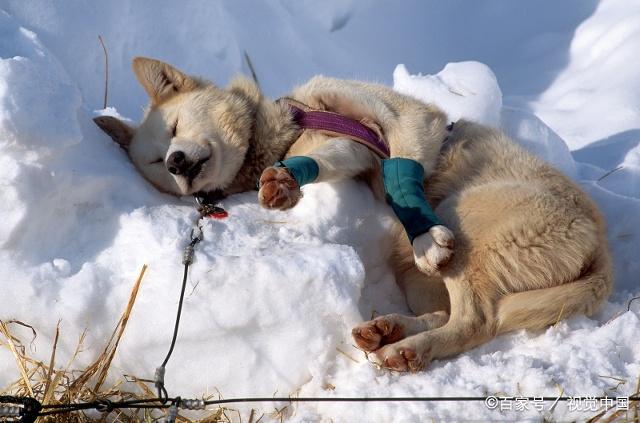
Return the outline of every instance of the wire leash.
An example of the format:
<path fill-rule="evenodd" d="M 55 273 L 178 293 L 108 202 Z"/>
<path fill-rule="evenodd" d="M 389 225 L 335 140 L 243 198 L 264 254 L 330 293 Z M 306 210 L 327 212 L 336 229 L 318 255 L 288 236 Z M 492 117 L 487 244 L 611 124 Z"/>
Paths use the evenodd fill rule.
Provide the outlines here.
<path fill-rule="evenodd" d="M 573 401 L 577 398 L 594 401 L 618 401 L 624 398 L 629 406 L 632 402 L 640 401 L 640 396 L 618 397 L 599 396 L 579 397 L 562 396 L 550 397 L 501 396 L 473 397 L 469 396 L 433 397 L 262 397 L 236 398 L 212 400 L 172 398 L 159 398 L 123 401 L 98 400 L 84 403 L 51 405 L 42 405 L 37 400 L 27 397 L 0 396 L 0 404 L 11 404 L 0 408 L 0 421 L 5 421 L 33 423 L 37 417 L 54 415 L 92 409 L 102 412 L 109 412 L 119 409 L 169 409 L 165 422 L 174 423 L 179 410 L 205 410 L 207 406 L 217 406 L 234 403 L 253 403 L 257 402 L 286 403 L 332 402 L 337 403 L 366 402 L 482 402 L 490 409 L 496 409 L 495 405 L 500 401 L 533 401 L 538 403 L 551 402 L 556 403 L 560 401 L 567 402 Z"/>
<path fill-rule="evenodd" d="M 208 204 L 202 197 L 196 196 L 196 202 L 198 205 L 199 216 L 196 220 L 190 233 L 190 241 L 184 249 L 182 259 L 182 263 L 184 267 L 182 283 L 174 327 L 172 339 L 168 353 L 160 366 L 155 370 L 154 383 L 159 397 L 163 405 L 171 400 L 165 386 L 165 380 L 166 366 L 173 352 L 176 343 L 183 306 L 189 267 L 193 263 L 196 245 L 203 240 L 202 221 L 205 216 L 209 216 L 213 213 L 222 211 L 226 214 L 223 208 L 215 204 Z M 170 418 L 175 414 L 177 415 L 177 407 L 181 401 L 179 396 L 176 401 L 172 401 L 171 411 L 169 414 L 168 422 L 174 422 L 176 417 Z M 172 410 L 176 408 L 175 413 Z"/>

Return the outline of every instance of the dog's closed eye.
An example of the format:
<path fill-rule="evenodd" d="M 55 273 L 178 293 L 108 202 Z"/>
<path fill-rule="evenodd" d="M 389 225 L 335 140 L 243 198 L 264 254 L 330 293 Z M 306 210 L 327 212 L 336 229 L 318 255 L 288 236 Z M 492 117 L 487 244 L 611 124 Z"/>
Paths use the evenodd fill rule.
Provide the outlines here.
<path fill-rule="evenodd" d="M 176 121 L 173 125 L 171 129 L 171 133 L 172 137 L 175 137 L 177 133 L 177 130 L 178 122 L 176 119 Z"/>
<path fill-rule="evenodd" d="M 164 161 L 164 159 L 163 158 L 159 158 L 153 161 L 149 162 L 149 164 L 154 164 L 163 163 Z"/>

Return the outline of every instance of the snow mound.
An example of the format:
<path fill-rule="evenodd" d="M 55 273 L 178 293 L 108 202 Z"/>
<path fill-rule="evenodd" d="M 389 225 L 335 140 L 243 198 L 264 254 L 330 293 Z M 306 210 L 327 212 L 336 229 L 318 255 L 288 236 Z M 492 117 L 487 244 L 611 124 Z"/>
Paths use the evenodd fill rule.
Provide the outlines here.
<path fill-rule="evenodd" d="M 500 110 L 502 106 L 502 95 L 495 76 L 489 67 L 482 63 L 476 62 L 448 63 L 443 70 L 435 75 L 410 75 L 405 65 L 398 65 L 393 74 L 395 91 L 412 96 L 427 103 L 434 103 L 448 114 L 450 120 L 454 122 L 462 118 L 491 126 L 498 126 L 500 119 Z"/>
<path fill-rule="evenodd" d="M 404 65 L 398 65 L 394 72 L 394 89 L 399 92 L 416 98 L 427 103 L 435 104 L 447 113 L 450 121 L 454 122 L 460 119 L 465 119 L 491 126 L 500 127 L 509 135 L 523 146 L 570 176 L 576 176 L 575 163 L 567 146 L 559 136 L 532 113 L 515 107 L 503 107 L 501 90 L 494 74 L 487 65 L 477 62 L 448 63 L 437 75 L 411 75 Z"/>
<path fill-rule="evenodd" d="M 307 382 L 337 346 L 343 344 L 351 326 L 360 319 L 357 304 L 365 277 L 363 264 L 352 247 L 328 242 L 310 231 L 301 232 L 290 216 L 264 213 L 254 204 L 252 195 L 241 195 L 224 202 L 231 215 L 223 221 L 209 220 L 203 225 L 205 242 L 198 245 L 195 262 L 191 270 L 179 341 L 167 373 L 167 384 L 174 390 L 195 395 L 218 388 L 225 396 L 270 395 L 275 391 L 288 394 Z M 170 335 L 181 274 L 180 253 L 188 228 L 183 225 L 167 225 L 167 220 L 181 220 L 181 215 L 193 214 L 190 207 L 182 206 L 177 210 L 163 207 L 153 211 L 136 211 L 122 220 L 122 227 L 106 255 L 113 260 L 121 259 L 120 251 L 129 251 L 132 265 L 146 255 L 150 264 L 150 272 L 140 292 L 136 313 L 130 324 L 128 336 L 136 341 L 123 345 L 118 363 L 128 372 L 139 372 L 142 368 L 151 370 L 161 363 Z M 307 198 L 303 207 L 319 207 L 312 198 Z M 242 204 L 250 200 L 252 208 Z M 359 189 L 345 186 L 346 191 Z M 124 295 L 129 287 L 121 287 Z M 164 229 L 159 232 L 159 221 Z"/>

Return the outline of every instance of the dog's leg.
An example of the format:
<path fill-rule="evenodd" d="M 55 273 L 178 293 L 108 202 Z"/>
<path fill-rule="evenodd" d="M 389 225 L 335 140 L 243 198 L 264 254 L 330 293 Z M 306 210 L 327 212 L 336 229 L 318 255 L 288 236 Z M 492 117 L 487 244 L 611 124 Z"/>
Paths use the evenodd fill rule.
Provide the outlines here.
<path fill-rule="evenodd" d="M 408 305 L 411 310 L 416 316 L 420 316 L 431 313 L 440 312 L 444 313 L 448 315 L 450 309 L 449 304 L 449 295 L 441 277 L 426 275 L 417 269 L 412 262 L 412 267 L 401 275 L 397 275 L 397 282 L 403 291 Z"/>
<path fill-rule="evenodd" d="M 459 354 L 485 342 L 500 334 L 519 329 L 541 329 L 569 316 L 583 313 L 588 315 L 594 312 L 611 291 L 612 281 L 608 256 L 604 254 L 596 254 L 594 261 L 579 279 L 558 286 L 509 294 L 493 300 L 487 298 L 483 301 L 474 291 L 471 284 L 466 276 L 445 279 L 451 300 L 451 315 L 447 323 L 438 328 L 407 337 L 398 342 L 383 346 L 375 352 L 376 359 L 383 366 L 393 370 L 404 371 L 416 371 L 427 365 L 431 360 Z M 481 280 L 475 280 L 474 285 L 478 286 L 483 285 Z"/>
<path fill-rule="evenodd" d="M 398 116 L 399 122 L 387 129 L 387 138 L 391 147 L 389 175 L 393 177 L 396 172 L 402 172 L 402 179 L 398 178 L 395 190 L 400 192 L 399 199 L 408 198 L 407 204 L 391 205 L 405 227 L 412 243 L 414 260 L 419 269 L 426 274 L 435 274 L 450 261 L 453 253 L 454 235 L 452 231 L 438 221 L 439 213 L 433 214 L 424 196 L 424 180 L 433 173 L 440 155 L 440 147 L 447 134 L 447 117 L 442 111 L 431 106 L 426 106 Z M 386 166 L 383 162 L 383 173 L 385 181 L 385 192 L 389 195 L 388 187 L 392 187 L 387 178 Z"/>
<path fill-rule="evenodd" d="M 420 316 L 425 314 L 439 311 L 443 311 L 448 314 L 450 309 L 448 292 L 441 275 L 427 275 L 420 271 L 416 266 L 413 257 L 411 244 L 404 233 L 401 225 L 397 224 L 393 229 L 394 235 L 394 244 L 391 256 L 390 262 L 392 266 L 396 282 L 403 291 L 408 305 L 415 316 Z"/>
<path fill-rule="evenodd" d="M 370 321 L 364 322 L 355 327 L 352 331 L 352 335 L 358 347 L 364 351 L 371 352 L 376 350 L 385 345 L 392 344 L 397 342 L 407 337 L 423 332 L 435 329 L 442 326 L 447 322 L 449 317 L 447 313 L 442 311 L 431 313 L 427 313 L 418 317 L 395 314 L 380 316 Z"/>
<path fill-rule="evenodd" d="M 458 354 L 476 346 L 492 338 L 495 332 L 491 310 L 478 297 L 473 290 L 471 284 L 465 275 L 461 275 L 454 278 L 446 278 L 445 282 L 451 299 L 451 314 L 448 320 L 443 326 L 408 337 L 398 342 L 384 346 L 375 352 L 376 361 L 386 368 L 399 371 L 418 371 L 428 364 L 431 360 Z"/>
<path fill-rule="evenodd" d="M 368 148 L 360 144 L 350 140 L 339 138 L 327 139 L 319 146 L 304 156 L 313 160 L 317 166 L 317 177 L 311 182 L 322 182 L 349 179 L 372 169 L 376 166 L 376 158 Z M 293 207 L 301 197 L 301 181 L 297 181 L 293 173 L 285 167 L 272 166 L 264 170 L 260 179 L 259 201 L 261 205 L 267 208 L 286 209 Z"/>
<path fill-rule="evenodd" d="M 434 274 L 451 259 L 453 253 L 454 239 L 453 232 L 443 225 L 426 200 L 424 189 L 424 166 L 417 159 L 397 156 L 383 161 L 383 176 L 386 199 L 403 225 L 407 235 L 412 244 L 415 263 L 420 270 L 427 274 Z"/>
<path fill-rule="evenodd" d="M 388 344 L 396 342 L 406 337 L 425 331 L 434 329 L 445 324 L 449 317 L 449 296 L 445 285 L 441 277 L 426 275 L 416 268 L 411 253 L 411 246 L 400 228 L 396 228 L 397 233 L 391 261 L 398 285 L 400 286 L 404 293 L 409 307 L 415 316 L 407 316 L 392 314 L 378 317 L 370 321 L 361 323 L 352 330 L 354 340 L 360 349 L 370 352 Z"/>
<path fill-rule="evenodd" d="M 607 255 L 601 252 L 595 255 L 595 259 L 584 274 L 577 280 L 554 287 L 526 291 L 507 295 L 501 298 L 497 305 L 497 334 L 522 329 L 540 329 L 546 327 L 575 314 L 591 315 L 610 293 L 612 288 L 611 265 Z"/>

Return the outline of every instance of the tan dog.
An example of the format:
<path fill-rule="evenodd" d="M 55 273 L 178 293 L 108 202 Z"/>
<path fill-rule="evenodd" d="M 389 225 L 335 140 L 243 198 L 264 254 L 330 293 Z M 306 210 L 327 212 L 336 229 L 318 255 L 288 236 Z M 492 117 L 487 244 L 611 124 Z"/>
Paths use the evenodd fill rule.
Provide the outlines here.
<path fill-rule="evenodd" d="M 393 370 L 418 370 L 434 359 L 458 354 L 506 332 L 519 329 L 538 329 L 577 313 L 592 313 L 612 290 L 612 275 L 603 219 L 593 202 L 570 179 L 513 143 L 503 133 L 471 122 L 459 121 L 449 135 L 444 112 L 379 85 L 317 77 L 292 92 L 292 98 L 314 108 L 336 112 L 358 120 L 379 131 L 389 143 L 392 157 L 411 158 L 424 166 L 427 198 L 445 225 L 436 225 L 410 243 L 398 223 L 392 266 L 415 316 L 387 315 L 362 324 L 352 330 L 358 347 L 373 353 L 382 365 Z M 152 100 L 141 125 L 135 129 L 112 117 L 95 118 L 97 124 L 127 151 L 138 170 L 160 190 L 178 195 L 220 190 L 227 194 L 251 190 L 260 177 L 259 203 L 268 208 L 289 208 L 301 198 L 299 186 L 285 168 L 269 167 L 286 156 L 310 156 L 319 166 L 318 182 L 363 176 L 380 195 L 380 159 L 366 147 L 348 139 L 317 131 L 299 131 L 286 105 L 265 99 L 255 84 L 244 78 L 235 79 L 226 90 L 189 76 L 164 63 L 137 57 L 132 64 L 136 75 Z M 453 256 L 453 236 L 455 232 L 456 244 Z"/>

